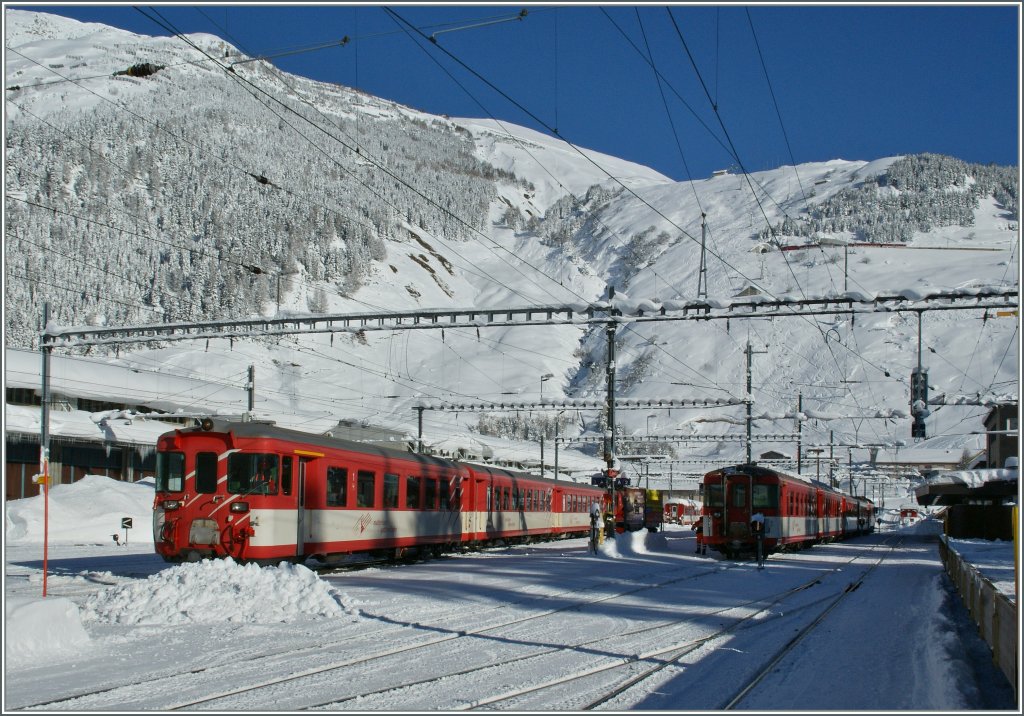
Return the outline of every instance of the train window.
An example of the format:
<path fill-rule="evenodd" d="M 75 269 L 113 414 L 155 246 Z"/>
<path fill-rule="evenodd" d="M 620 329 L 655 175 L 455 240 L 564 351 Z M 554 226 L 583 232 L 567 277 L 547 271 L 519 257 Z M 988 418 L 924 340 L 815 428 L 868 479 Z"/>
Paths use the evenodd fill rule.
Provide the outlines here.
<path fill-rule="evenodd" d="M 548 490 L 546 496 L 546 511 L 551 512 L 552 510 L 552 494 L 551 490 Z"/>
<path fill-rule="evenodd" d="M 525 497 L 525 509 L 530 512 L 533 508 L 533 490 L 527 489 Z"/>
<path fill-rule="evenodd" d="M 443 476 L 439 483 L 440 495 L 440 509 L 450 510 L 452 506 L 451 502 L 450 485 L 449 479 Z"/>
<path fill-rule="evenodd" d="M 398 507 L 399 501 L 399 476 L 395 474 L 384 474 L 383 497 L 383 507 L 386 509 L 393 509 Z"/>
<path fill-rule="evenodd" d="M 754 485 L 752 495 L 752 508 L 759 508 L 776 509 L 778 506 L 778 487 L 774 485 Z"/>
<path fill-rule="evenodd" d="M 511 501 L 511 491 L 509 487 L 505 487 L 503 490 L 503 510 L 512 510 Z"/>
<path fill-rule="evenodd" d="M 233 494 L 257 494 L 268 495 L 277 494 L 279 477 L 279 455 L 268 453 L 245 453 L 237 452 L 231 454 L 228 459 L 227 491 Z"/>
<path fill-rule="evenodd" d="M 437 510 L 437 494 L 438 490 L 437 485 L 437 480 L 433 478 L 425 478 L 424 483 L 425 491 L 424 508 L 430 510 Z"/>
<path fill-rule="evenodd" d="M 218 462 L 217 453 L 211 452 L 201 452 L 196 454 L 196 476 L 195 480 L 197 492 L 207 494 L 216 492 L 217 488 L 217 466 Z"/>
<path fill-rule="evenodd" d="M 376 484 L 375 477 L 375 473 L 367 471 L 358 471 L 357 476 L 356 495 L 357 507 L 373 507 L 375 504 L 375 490 Z"/>
<path fill-rule="evenodd" d="M 486 503 L 488 512 L 493 512 L 496 508 L 492 501 L 492 488 L 489 486 L 487 486 L 486 491 Z"/>
<path fill-rule="evenodd" d="M 346 468 L 332 467 L 327 467 L 327 491 L 326 502 L 327 506 L 338 506 L 343 507 L 347 506 L 347 485 L 348 477 Z"/>
<path fill-rule="evenodd" d="M 705 486 L 705 503 L 709 506 L 715 506 L 720 507 L 724 506 L 723 489 L 722 484 L 709 484 Z"/>
<path fill-rule="evenodd" d="M 406 507 L 409 509 L 419 509 L 421 506 L 421 477 L 409 476 L 406 479 Z"/>
<path fill-rule="evenodd" d="M 732 507 L 742 507 L 746 506 L 746 485 L 734 483 L 732 491 Z"/>
<path fill-rule="evenodd" d="M 293 459 L 290 455 L 282 458 L 281 485 L 281 490 L 284 495 L 291 495 L 292 491 L 292 471 Z"/>
<path fill-rule="evenodd" d="M 184 487 L 185 457 L 183 453 L 177 452 L 158 452 L 156 463 L 156 481 L 155 488 L 157 492 L 181 492 Z"/>

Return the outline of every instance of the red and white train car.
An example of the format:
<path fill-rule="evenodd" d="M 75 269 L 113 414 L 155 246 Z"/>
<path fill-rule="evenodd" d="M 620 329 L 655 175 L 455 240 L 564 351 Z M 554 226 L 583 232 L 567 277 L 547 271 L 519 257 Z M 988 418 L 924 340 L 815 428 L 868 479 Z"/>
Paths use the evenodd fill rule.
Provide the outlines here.
<path fill-rule="evenodd" d="M 168 562 L 230 556 L 240 561 L 268 562 L 360 554 L 390 559 L 466 546 L 588 535 L 590 505 L 596 501 L 604 506 L 605 492 L 589 485 L 553 480 L 498 468 L 475 465 L 294 431 L 259 422 L 217 423 L 205 420 L 203 426 L 173 431 L 159 437 L 153 523 L 155 550 Z"/>
<path fill-rule="evenodd" d="M 664 507 L 664 516 L 663 521 L 667 524 L 676 524 L 685 526 L 689 526 L 701 517 L 701 509 L 699 503 L 693 500 L 685 499 L 676 499 L 665 502 Z"/>
<path fill-rule="evenodd" d="M 869 532 L 874 530 L 874 507 L 870 500 L 841 493 L 820 482 L 810 481 L 750 464 L 727 467 L 707 473 L 703 482 L 703 538 L 707 546 L 730 557 L 755 552 L 757 539 L 751 528 L 752 518 L 759 513 L 764 516 L 762 540 L 765 554 L 792 548 L 799 548 Z"/>

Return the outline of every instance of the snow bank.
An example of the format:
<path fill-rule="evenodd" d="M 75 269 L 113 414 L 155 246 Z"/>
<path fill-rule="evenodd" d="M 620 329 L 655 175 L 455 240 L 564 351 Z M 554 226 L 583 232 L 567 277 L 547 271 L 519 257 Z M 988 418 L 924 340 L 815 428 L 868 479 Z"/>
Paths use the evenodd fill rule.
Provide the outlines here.
<path fill-rule="evenodd" d="M 650 533 L 645 529 L 634 532 L 628 532 L 617 534 L 614 540 L 606 538 L 600 548 L 599 553 L 611 558 L 619 558 L 627 556 L 648 554 L 652 551 L 658 550 L 663 551 L 667 549 L 667 544 L 664 535 L 660 533 Z"/>
<path fill-rule="evenodd" d="M 70 599 L 50 597 L 43 599 L 23 597 L 10 597 L 5 600 L 5 657 L 8 666 L 26 666 L 35 663 L 43 664 L 80 655 L 90 646 L 90 639 L 81 622 L 79 609 Z"/>
<path fill-rule="evenodd" d="M 77 482 L 52 486 L 49 497 L 49 542 L 78 544 L 89 543 L 112 543 L 112 534 L 117 533 L 124 537 L 121 522 L 123 517 L 131 517 L 134 525 L 128 534 L 129 543 L 152 543 L 152 507 L 154 496 L 154 484 L 152 479 L 131 483 L 96 475 L 87 475 Z M 5 518 L 5 543 L 10 544 L 43 543 L 44 498 L 41 494 L 34 497 L 6 502 Z"/>
<path fill-rule="evenodd" d="M 261 567 L 255 564 L 240 565 L 229 558 L 177 565 L 150 576 L 144 581 L 135 581 L 96 593 L 86 602 L 82 616 L 84 621 L 119 624 L 165 625 L 169 624 L 238 622 L 261 623 L 289 622 L 304 618 L 355 617 L 355 610 L 344 604 L 345 596 L 322 581 L 316 573 L 303 566 L 283 562 L 276 567 Z"/>

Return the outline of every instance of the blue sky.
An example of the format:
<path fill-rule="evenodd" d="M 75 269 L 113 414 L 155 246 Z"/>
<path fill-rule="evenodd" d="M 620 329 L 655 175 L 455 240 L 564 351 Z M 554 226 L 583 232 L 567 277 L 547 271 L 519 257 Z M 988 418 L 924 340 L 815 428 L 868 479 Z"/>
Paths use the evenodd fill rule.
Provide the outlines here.
<path fill-rule="evenodd" d="M 435 114 L 496 118 L 559 134 L 573 143 L 648 165 L 676 179 L 702 178 L 739 162 L 749 171 L 828 159 L 869 160 L 900 154 L 936 152 L 979 163 L 1019 164 L 1020 5 L 904 5 L 674 6 L 584 5 L 555 7 L 528 3 L 516 5 L 394 5 L 309 5 L 232 4 L 139 6 L 146 14 L 129 5 L 5 5 L 59 14 L 152 35 L 171 34 L 151 18 L 158 12 L 176 31 L 217 34 L 249 54 L 268 56 L 349 38 L 347 45 L 271 58 L 284 71 L 350 86 Z M 663 83 L 661 89 L 646 55 L 648 46 Z M 437 31 L 437 47 L 423 39 Z"/>

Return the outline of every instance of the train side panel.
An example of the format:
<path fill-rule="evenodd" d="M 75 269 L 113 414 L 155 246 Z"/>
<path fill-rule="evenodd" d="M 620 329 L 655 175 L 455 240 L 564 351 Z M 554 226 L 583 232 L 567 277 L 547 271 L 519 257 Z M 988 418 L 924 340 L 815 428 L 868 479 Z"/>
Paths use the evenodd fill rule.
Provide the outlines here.
<path fill-rule="evenodd" d="M 165 434 L 158 443 L 157 489 L 154 501 L 153 527 L 156 551 L 169 561 L 229 556 L 239 560 L 269 561 L 366 552 L 377 557 L 498 541 L 525 540 L 588 534 L 590 504 L 603 499 L 603 490 L 495 468 L 475 466 L 250 423 L 233 423 L 216 430 L 187 429 Z"/>

